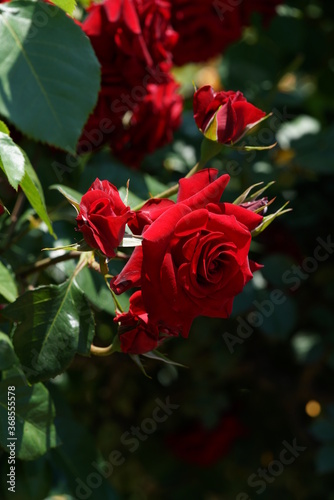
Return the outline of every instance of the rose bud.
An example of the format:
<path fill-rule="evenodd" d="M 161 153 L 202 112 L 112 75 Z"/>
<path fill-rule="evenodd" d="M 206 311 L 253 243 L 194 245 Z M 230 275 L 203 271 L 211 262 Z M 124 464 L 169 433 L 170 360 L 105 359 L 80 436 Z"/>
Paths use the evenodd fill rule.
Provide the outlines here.
<path fill-rule="evenodd" d="M 248 201 L 240 204 L 239 206 L 240 206 L 247 209 L 257 213 L 262 212 L 263 215 L 267 212 L 268 201 L 268 197 L 264 197 L 258 200 Z"/>
<path fill-rule="evenodd" d="M 157 326 L 151 322 L 150 322 L 142 300 L 142 296 L 140 291 L 136 291 L 130 298 L 130 307 L 128 312 L 117 314 L 113 320 L 119 324 L 119 329 L 118 331 L 120 342 L 121 351 L 125 353 L 134 354 L 141 354 L 153 350 L 158 346 L 159 330 Z"/>
<path fill-rule="evenodd" d="M 82 232 L 86 243 L 91 247 L 99 250 L 108 257 L 113 257 L 115 254 L 115 250 L 122 240 L 124 236 L 126 223 L 134 216 L 130 209 L 123 203 L 115 186 L 106 180 L 101 181 L 96 179 L 87 192 L 83 196 L 80 203 L 80 212 L 76 219 L 78 226 L 78 230 Z"/>
<path fill-rule="evenodd" d="M 249 130 L 262 121 L 267 114 L 248 102 L 241 92 L 227 91 L 215 92 L 211 86 L 205 85 L 196 91 L 194 95 L 193 105 L 194 109 L 194 118 L 198 127 L 207 139 L 223 144 L 227 144 L 232 145 L 241 139 Z"/>

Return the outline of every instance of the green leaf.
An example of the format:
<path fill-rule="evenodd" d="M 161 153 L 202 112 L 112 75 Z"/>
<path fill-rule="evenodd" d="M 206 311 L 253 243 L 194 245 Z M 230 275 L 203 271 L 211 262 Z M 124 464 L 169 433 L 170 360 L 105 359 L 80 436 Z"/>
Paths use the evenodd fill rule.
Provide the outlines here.
<path fill-rule="evenodd" d="M 13 343 L 17 354 L 25 370 L 28 379 L 31 383 L 54 377 L 65 370 L 70 364 L 76 353 L 83 355 L 89 355 L 90 346 L 94 336 L 94 319 L 84 294 L 72 276 L 69 280 L 58 286 L 52 285 L 39 287 L 32 291 L 28 291 L 3 310 L 3 316 L 18 323 L 13 336 Z"/>
<path fill-rule="evenodd" d="M 3 379 L 0 383 L 0 421 L 2 425 L 0 427 L 0 441 L 5 450 L 8 445 L 8 412 L 12 410 L 8 408 L 8 387 L 15 387 L 15 437 L 17 437 L 15 444 L 17 457 L 24 460 L 33 460 L 44 454 L 48 449 L 56 447 L 58 444 L 54 423 L 55 411 L 53 403 L 46 387 L 41 382 L 30 387 L 23 376 L 19 373 L 18 369 L 14 368 L 4 373 Z"/>
<path fill-rule="evenodd" d="M 2 90 L 2 97 L 0 101 L 0 113 L 9 120 L 21 131 L 32 138 L 61 148 L 70 152 L 74 151 L 84 125 L 97 100 L 100 80 L 99 65 L 89 40 L 80 27 L 61 10 L 57 7 L 40 2 L 33 2 L 21 0 L 0 5 L 0 39 L 5 41 L 0 48 L 0 59 L 1 63 L 0 86 Z M 36 26 L 35 19 L 39 19 L 39 26 Z"/>
<path fill-rule="evenodd" d="M 7 370 L 14 366 L 19 364 L 18 360 L 16 356 L 11 342 L 9 336 L 4 333 L 0 331 L 0 370 L 2 371 Z"/>
<path fill-rule="evenodd" d="M 25 160 L 22 152 L 20 149 L 13 141 L 6 132 L 0 131 L 0 166 L 6 175 L 9 182 L 12 187 L 16 190 L 18 189 L 18 184 L 22 179 L 24 175 L 24 168 Z M 1 37 L 1 23 L 0 25 L 0 39 Z M 1 108 L 1 100 L 0 102 L 0 110 Z M 1 81 L 1 75 L 0 77 L 0 83 Z M 0 53 L 1 55 L 1 48 Z"/>
<path fill-rule="evenodd" d="M 54 425 L 55 409 L 49 393 L 45 386 L 41 382 L 31 387 L 23 374 L 11 341 L 8 336 L 0 332 L 0 366 L 3 371 L 0 386 L 0 442 L 3 448 L 8 451 L 8 412 L 15 412 L 15 453 L 17 457 L 26 460 L 33 460 L 44 454 L 49 449 L 58 445 L 56 430 Z M 15 396 L 8 402 L 8 390 Z M 15 407 L 10 403 L 15 400 Z"/>
<path fill-rule="evenodd" d="M 80 210 L 80 202 L 83 195 L 81 194 L 77 191 L 66 186 L 60 185 L 61 184 L 56 184 L 51 186 L 50 185 L 49 189 L 54 189 L 59 191 L 76 210 L 78 214 Z"/>
<path fill-rule="evenodd" d="M 46 224 L 49 231 L 55 238 L 56 236 L 53 230 L 51 222 L 47 213 L 44 196 L 43 190 L 36 173 L 31 164 L 26 154 L 23 153 L 25 162 L 24 166 L 25 170 L 25 173 L 20 185 L 32 207 L 33 207 L 40 219 Z"/>
<path fill-rule="evenodd" d="M 52 3 L 56 5 L 67 13 L 71 15 L 72 16 L 76 6 L 77 5 L 75 0 L 52 0 Z"/>
<path fill-rule="evenodd" d="M 18 295 L 17 287 L 13 276 L 7 267 L 0 261 L 0 296 L 4 297 L 8 302 L 14 302 Z"/>
<path fill-rule="evenodd" d="M 4 122 L 0 120 L 0 132 L 4 133 L 8 135 L 10 135 L 10 134 L 9 130 L 7 126 Z"/>

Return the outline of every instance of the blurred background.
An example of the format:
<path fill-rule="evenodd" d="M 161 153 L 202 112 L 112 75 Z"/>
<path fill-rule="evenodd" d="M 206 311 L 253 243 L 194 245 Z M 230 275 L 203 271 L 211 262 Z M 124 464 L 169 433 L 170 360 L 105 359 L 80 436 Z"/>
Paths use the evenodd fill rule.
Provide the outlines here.
<path fill-rule="evenodd" d="M 248 138 L 248 144 L 266 146 L 276 141 L 278 145 L 272 150 L 246 153 L 227 149 L 211 162 L 212 166 L 230 174 L 231 178 L 224 200 L 232 201 L 249 186 L 261 181 L 275 181 L 266 194 L 274 200 L 272 212 L 289 200 L 293 211 L 279 218 L 255 240 L 252 249 L 253 258 L 265 266 L 236 298 L 232 317 L 227 320 L 200 318 L 195 321 L 188 339 L 172 339 L 161 350 L 186 368 L 143 359 L 149 378 L 143 375 L 128 356 L 121 354 L 99 359 L 77 358 L 66 373 L 46 383 L 57 405 L 59 431 L 64 444 L 35 461 L 18 463 L 16 498 L 27 500 L 76 498 L 140 500 L 244 500 L 258 498 L 265 500 L 334 500 L 334 494 L 334 306 L 333 217 L 334 181 L 334 5 L 331 1 L 295 0 L 277 6 L 277 16 L 264 23 L 260 13 L 252 13 L 250 25 L 244 29 L 241 38 L 228 45 L 222 54 L 207 62 L 177 67 L 173 71 L 185 100 L 183 122 L 172 144 L 145 158 L 141 169 L 146 175 L 131 170 L 114 159 L 104 150 L 93 156 L 74 173 L 66 172 L 66 183 L 83 192 L 96 177 L 109 179 L 120 188 L 131 177 L 130 188 L 136 196 L 143 197 L 186 174 L 199 158 L 201 135 L 194 124 L 192 108 L 193 80 L 197 87 L 209 83 L 216 89 L 241 90 L 252 103 L 273 115 Z M 79 278 L 97 312 L 97 335 L 106 344 L 114 334 L 109 299 L 100 282 L 92 283 L 88 274 L 82 273 Z M 50 152 L 44 149 L 39 160 L 39 175 L 44 187 L 57 182 L 54 171 L 42 167 L 50 162 Z M 51 244 L 45 233 L 30 233 L 25 242 L 26 255 Z M 72 211 L 67 221 L 55 222 L 56 233 L 63 235 L 63 243 L 74 243 L 74 221 Z M 72 268 L 69 262 L 46 271 L 47 279 L 61 280 Z M 47 202 L 56 206 L 60 199 L 58 194 L 50 191 Z M 109 463 L 109 468 L 94 476 L 102 459 Z M 12 498 L 2 483 L 1 498 Z M 5 476 L 7 464 L 4 460 L 1 471 Z M 63 207 L 62 220 L 69 209 Z"/>

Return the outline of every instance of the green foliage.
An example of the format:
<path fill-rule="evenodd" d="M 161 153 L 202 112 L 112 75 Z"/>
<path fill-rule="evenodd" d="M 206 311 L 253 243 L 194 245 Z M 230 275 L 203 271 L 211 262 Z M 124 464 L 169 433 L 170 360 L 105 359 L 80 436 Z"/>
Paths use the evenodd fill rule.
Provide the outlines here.
<path fill-rule="evenodd" d="M 12 139 L 4 132 L 0 132 L 0 166 L 4 173 L 5 173 L 10 184 L 17 191 L 19 183 L 22 181 L 25 173 L 25 159 L 23 154 L 19 147 L 15 145 Z"/>
<path fill-rule="evenodd" d="M 3 370 L 0 386 L 0 443 L 6 450 L 8 443 L 8 413 L 15 410 L 15 436 L 17 439 L 15 442 L 16 456 L 24 460 L 33 460 L 46 453 L 47 450 L 59 444 L 54 424 L 55 410 L 52 400 L 48 391 L 42 383 L 38 383 L 30 386 L 23 374 L 17 358 L 14 352 L 12 344 L 8 337 L 0 331 L 0 363 Z M 8 406 L 8 390 L 15 396 L 15 409 L 10 405 Z"/>
<path fill-rule="evenodd" d="M 4 122 L 0 120 L 0 132 L 4 133 L 8 135 L 9 135 L 9 130 L 7 126 Z"/>
<path fill-rule="evenodd" d="M 18 294 L 17 286 L 15 282 L 12 272 L 0 261 L 0 295 L 4 298 L 9 302 L 13 302 L 17 298 Z"/>
<path fill-rule="evenodd" d="M 83 292 L 77 284 L 73 275 L 69 280 L 58 286 L 52 285 L 39 287 L 22 295 L 11 305 L 4 310 L 4 316 L 18 323 L 14 333 L 13 342 L 17 354 L 24 368 L 27 378 L 31 383 L 51 378 L 65 370 L 73 359 L 76 353 L 87 356 L 94 334 L 94 320 Z"/>
<path fill-rule="evenodd" d="M 20 183 L 20 185 L 27 198 L 37 214 L 46 225 L 49 231 L 54 237 L 56 236 L 53 230 L 51 222 L 47 213 L 44 196 L 43 189 L 38 178 L 36 173 L 31 164 L 26 154 L 23 153 L 25 163 L 24 164 L 24 170 L 25 170 L 23 178 Z"/>
<path fill-rule="evenodd" d="M 73 13 L 76 7 L 76 1 L 74 0 L 53 0 L 52 4 L 53 3 L 63 10 L 67 13 L 71 15 L 73 15 Z"/>
<path fill-rule="evenodd" d="M 61 10 L 54 6 L 37 2 L 19 1 L 1 5 L 0 14 L 0 38 L 7 41 L 0 48 L 1 71 L 0 82 L 2 89 L 2 97 L 0 101 L 0 113 L 10 121 L 20 130 L 34 139 L 71 151 L 75 150 L 83 126 L 96 101 L 99 87 L 99 65 L 89 42 L 80 28 Z M 38 27 L 33 23 L 37 16 L 45 21 L 43 26 Z M 24 83 L 24 92 L 21 90 Z"/>

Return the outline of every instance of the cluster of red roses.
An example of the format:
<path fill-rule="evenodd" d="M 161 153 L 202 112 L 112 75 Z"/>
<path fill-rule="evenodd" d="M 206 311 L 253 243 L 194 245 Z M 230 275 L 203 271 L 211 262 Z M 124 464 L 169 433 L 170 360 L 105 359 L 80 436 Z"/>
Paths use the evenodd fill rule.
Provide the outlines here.
<path fill-rule="evenodd" d="M 77 218 L 78 228 L 82 232 L 87 243 L 109 257 L 113 257 L 124 236 L 126 224 L 142 241 L 140 246 L 136 246 L 121 273 L 111 279 L 110 286 L 117 295 L 131 289 L 136 289 L 131 296 L 129 312 L 117 312 L 115 320 L 119 325 L 119 336 L 121 351 L 138 355 L 153 350 L 167 337 L 181 335 L 187 338 L 192 321 L 199 315 L 224 318 L 230 315 L 234 298 L 251 278 L 258 265 L 248 259 L 252 231 L 260 224 L 263 218 L 255 211 L 262 203 L 242 205 L 219 202 L 229 179 L 228 175 L 219 176 L 216 169 L 204 169 L 191 177 L 180 179 L 177 202 L 166 199 L 150 199 L 136 213 L 123 203 L 115 186 L 106 181 L 95 180 L 87 193 L 82 197 L 79 214 Z"/>
<path fill-rule="evenodd" d="M 79 144 L 79 150 L 85 150 L 87 142 L 98 146 L 107 141 L 115 154 L 124 162 L 134 166 L 140 163 L 144 155 L 172 140 L 173 131 L 181 124 L 182 100 L 177 93 L 177 85 L 170 72 L 172 64 L 172 50 L 177 40 L 177 34 L 172 28 L 170 21 L 171 13 L 170 2 L 165 0 L 107 0 L 102 3 L 94 4 L 90 7 L 87 17 L 81 26 L 89 37 L 102 67 L 102 84 L 97 105 L 86 125 Z"/>
<path fill-rule="evenodd" d="M 106 0 L 101 3 L 95 3 L 88 10 L 88 14 L 81 27 L 89 37 L 102 68 L 102 83 L 97 106 L 89 118 L 78 145 L 78 152 L 86 152 L 107 143 L 122 161 L 133 166 L 138 166 L 145 155 L 164 145 L 172 140 L 173 133 L 181 124 L 182 98 L 177 92 L 178 87 L 170 72 L 173 64 L 181 65 L 189 62 L 204 61 L 222 52 L 228 44 L 240 38 L 242 27 L 250 23 L 251 13 L 259 11 L 267 22 L 274 14 L 278 0 L 248 0 L 244 2 L 225 0 Z"/>

